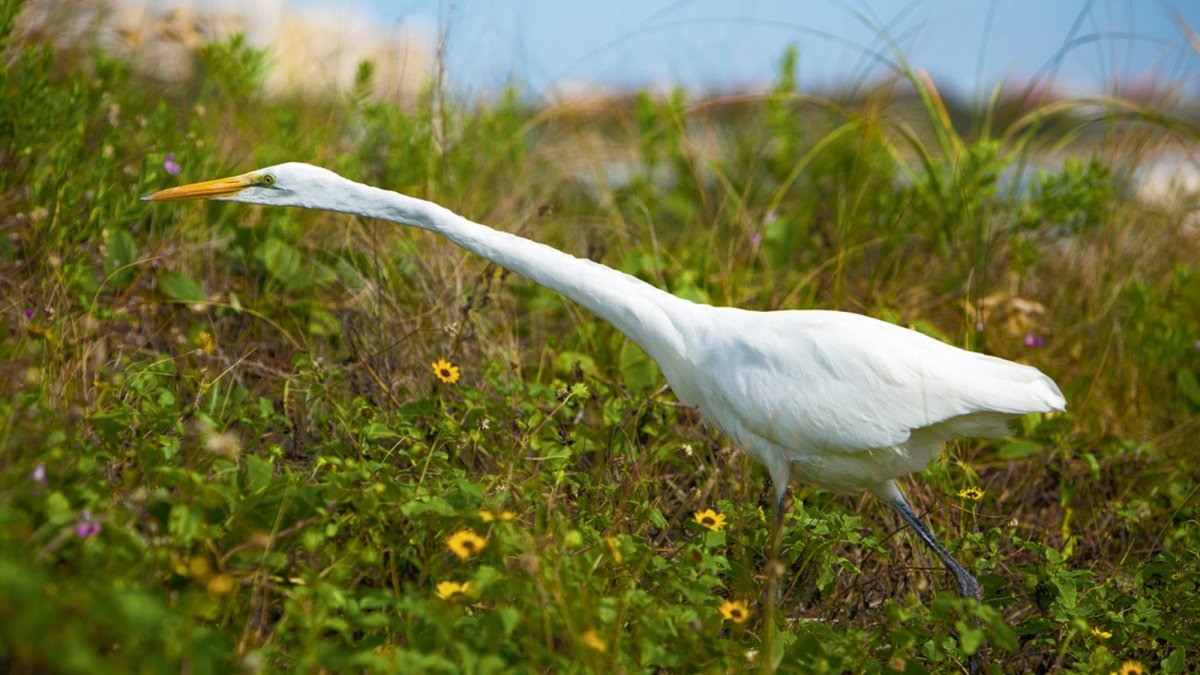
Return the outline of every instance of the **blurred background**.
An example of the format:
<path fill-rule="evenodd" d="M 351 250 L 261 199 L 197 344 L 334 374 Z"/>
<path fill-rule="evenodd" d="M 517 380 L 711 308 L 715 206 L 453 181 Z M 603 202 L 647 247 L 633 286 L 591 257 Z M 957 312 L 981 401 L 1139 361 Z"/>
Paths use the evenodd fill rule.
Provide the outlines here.
<path fill-rule="evenodd" d="M 370 58 L 380 69 L 380 96 L 411 94 L 429 77 L 444 77 L 458 95 L 487 97 L 509 84 L 534 97 L 594 96 L 637 89 L 683 86 L 699 95 L 762 90 L 774 81 L 777 60 L 789 46 L 799 47 L 797 74 L 803 90 L 860 88 L 894 75 L 902 53 L 911 67 L 926 70 L 944 92 L 980 98 L 1002 83 L 1038 83 L 1067 95 L 1133 94 L 1180 88 L 1196 93 L 1199 4 L 1192 2 L 1147 2 L 1090 0 L 991 2 L 816 1 L 812 2 L 619 1 L 598 3 L 360 0 L 337 2 L 322 0 L 108 0 L 96 3 L 44 2 L 42 17 L 27 16 L 33 30 L 54 32 L 60 40 L 72 40 L 88 25 L 102 24 L 112 47 L 136 56 L 142 67 L 164 79 L 185 78 L 191 71 L 186 51 L 241 31 L 255 48 L 272 47 L 273 70 L 266 85 L 274 91 L 297 89 L 312 95 L 350 87 L 358 62 Z"/>
<path fill-rule="evenodd" d="M 410 108 L 431 88 L 464 104 L 486 105 L 504 93 L 532 106 L 562 106 L 607 117 L 624 113 L 638 91 L 661 97 L 677 89 L 692 99 L 731 102 L 739 95 L 768 93 L 778 80 L 781 58 L 795 49 L 791 71 L 796 92 L 857 102 L 884 91 L 891 107 L 913 94 L 904 81 L 912 70 L 929 79 L 955 124 L 978 125 L 983 117 L 1001 112 L 1000 123 L 1055 101 L 1110 97 L 1186 119 L 1200 119 L 1200 33 L 1200 3 L 1075 0 L 1060 2 L 846 1 L 725 3 L 705 1 L 587 3 L 439 1 L 210 0 L 43 0 L 30 3 L 17 30 L 24 40 L 54 42 L 65 50 L 101 48 L 125 61 L 165 93 L 186 96 L 205 66 L 199 49 L 240 35 L 247 47 L 264 53 L 256 97 L 338 100 L 352 93 L 361 64 L 372 65 L 368 98 Z M 1139 190 L 1155 199 L 1200 189 L 1200 173 L 1195 156 L 1170 143 L 1138 158 L 1135 171 Z M 1061 117 L 1079 120 L 1097 109 L 1074 104 Z M 1061 153 L 1042 151 L 1036 158 L 1040 165 L 1058 166 Z M 619 157 L 607 163 L 619 182 L 626 162 Z"/>

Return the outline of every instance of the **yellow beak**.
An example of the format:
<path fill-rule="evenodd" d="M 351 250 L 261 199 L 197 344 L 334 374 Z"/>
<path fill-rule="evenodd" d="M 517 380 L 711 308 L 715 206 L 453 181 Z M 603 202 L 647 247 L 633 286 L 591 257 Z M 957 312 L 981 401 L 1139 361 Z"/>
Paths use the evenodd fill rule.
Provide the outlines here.
<path fill-rule="evenodd" d="M 143 200 L 158 201 L 164 201 L 219 198 L 235 195 L 243 189 L 254 184 L 251 178 L 245 175 L 241 175 L 196 183 L 165 189 L 142 197 Z"/>

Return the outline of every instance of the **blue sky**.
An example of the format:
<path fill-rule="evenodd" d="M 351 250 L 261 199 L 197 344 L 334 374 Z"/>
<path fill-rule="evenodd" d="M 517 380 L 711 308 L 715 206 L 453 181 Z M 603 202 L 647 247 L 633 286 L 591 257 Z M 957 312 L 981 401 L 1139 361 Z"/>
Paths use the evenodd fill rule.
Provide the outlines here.
<path fill-rule="evenodd" d="M 1115 76 L 1133 80 L 1155 71 L 1160 79 L 1186 83 L 1194 91 L 1200 89 L 1200 57 L 1174 21 L 1176 14 L 1200 31 L 1200 3 L 1195 0 L 1011 0 L 841 1 L 633 1 L 581 2 L 541 0 L 398 0 L 353 0 L 387 23 L 418 20 L 432 31 L 449 26 L 446 60 L 449 84 L 463 94 L 482 94 L 511 79 L 535 95 L 581 82 L 619 88 L 680 84 L 699 91 L 729 91 L 769 83 L 788 44 L 799 48 L 801 87 L 807 89 L 869 81 L 887 70 L 878 59 L 894 60 L 888 45 L 870 24 L 884 28 L 912 65 L 930 72 L 939 85 L 966 94 L 985 93 L 1005 77 L 1023 81 L 1050 72 L 1050 65 L 1069 43 L 1057 72 L 1057 84 L 1076 94 L 1105 92 Z M 329 0 L 293 0 L 299 4 L 323 4 Z"/>

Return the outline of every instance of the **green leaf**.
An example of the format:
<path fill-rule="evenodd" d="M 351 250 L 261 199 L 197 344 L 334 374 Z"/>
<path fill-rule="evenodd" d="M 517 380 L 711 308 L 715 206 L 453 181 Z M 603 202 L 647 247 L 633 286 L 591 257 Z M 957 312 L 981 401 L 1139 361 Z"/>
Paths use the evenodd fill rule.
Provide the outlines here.
<path fill-rule="evenodd" d="M 626 387 L 633 392 L 643 391 L 661 381 L 661 376 L 657 365 L 647 357 L 641 349 L 631 342 L 626 341 L 623 345 L 620 352 L 620 363 L 622 379 Z"/>
<path fill-rule="evenodd" d="M 379 441 L 394 438 L 400 438 L 399 434 L 385 424 L 378 422 L 373 422 L 366 425 L 363 429 L 363 433 L 364 437 L 372 441 Z"/>
<path fill-rule="evenodd" d="M 521 614 L 515 607 L 505 607 L 501 606 L 496 612 L 500 619 L 503 627 L 503 631 L 505 636 L 511 635 L 519 625 L 521 620 Z"/>
<path fill-rule="evenodd" d="M 1195 405 L 1200 406 L 1200 382 L 1192 371 L 1187 369 L 1183 369 L 1176 372 L 1176 379 L 1177 385 L 1182 393 Z"/>
<path fill-rule="evenodd" d="M 1071 579 L 1059 577 L 1052 580 L 1052 582 L 1058 591 L 1060 603 L 1065 609 L 1072 610 L 1076 607 L 1077 601 L 1077 588 L 1075 582 Z"/>
<path fill-rule="evenodd" d="M 147 595 L 133 591 L 127 590 L 116 595 L 115 600 L 124 625 L 135 632 L 145 635 L 149 635 L 161 629 L 167 615 L 162 603 Z"/>
<path fill-rule="evenodd" d="M 119 229 L 110 237 L 106 250 L 105 272 L 110 275 L 110 283 L 120 287 L 128 285 L 134 277 L 134 270 L 130 267 L 136 258 L 137 253 L 135 244 L 130 234 L 125 229 Z"/>
<path fill-rule="evenodd" d="M 959 621 L 955 624 L 958 632 L 961 646 L 964 653 L 968 655 L 975 654 L 978 650 L 982 643 L 984 634 L 981 629 L 970 625 L 963 621 Z"/>
<path fill-rule="evenodd" d="M 48 516 L 53 519 L 73 517 L 73 512 L 69 502 L 62 493 L 56 491 L 49 494 L 45 501 L 45 510 Z"/>
<path fill-rule="evenodd" d="M 111 441 L 117 440 L 123 432 L 128 429 L 133 420 L 133 415 L 127 408 L 108 411 L 98 411 L 88 416 L 88 420 L 96 431 L 105 439 Z"/>
<path fill-rule="evenodd" d="M 1025 439 L 1013 439 L 1004 444 L 997 453 L 997 456 L 1002 459 L 1018 459 L 1030 456 L 1041 452 L 1043 448 L 1041 444 Z"/>
<path fill-rule="evenodd" d="M 592 357 L 582 353 L 573 351 L 564 351 L 559 353 L 555 356 L 554 363 L 556 372 L 563 373 L 570 373 L 574 370 L 575 364 L 579 364 L 580 369 L 586 374 L 593 377 L 598 377 L 598 370 Z"/>
<path fill-rule="evenodd" d="M 182 545 L 189 545 L 195 541 L 199 533 L 201 525 L 201 514 L 195 509 L 180 503 L 171 508 L 169 519 L 169 531 Z"/>
<path fill-rule="evenodd" d="M 1170 655 L 1160 663 L 1163 672 L 1168 673 L 1178 673 L 1183 672 L 1186 666 L 1186 652 L 1184 648 L 1180 647 L 1172 651 Z"/>
<path fill-rule="evenodd" d="M 656 508 L 652 508 L 649 513 L 648 516 L 651 522 L 658 528 L 664 528 L 667 526 L 667 522 L 661 511 Z"/>
<path fill-rule="evenodd" d="M 430 513 L 443 516 L 456 516 L 458 511 L 444 499 L 440 497 L 430 497 L 428 498 L 410 501 L 401 506 L 401 511 L 405 516 L 414 517 Z"/>
<path fill-rule="evenodd" d="M 309 334 L 316 336 L 331 336 L 338 335 L 341 331 L 341 323 L 337 316 L 330 312 L 319 307 L 312 307 L 310 310 L 310 319 L 308 325 Z"/>
<path fill-rule="evenodd" d="M 264 459 L 254 455 L 246 455 L 246 461 L 247 483 L 248 490 L 253 493 L 258 492 L 269 485 L 274 473 L 273 463 L 268 459 Z"/>
<path fill-rule="evenodd" d="M 175 271 L 160 275 L 158 282 L 163 293 L 173 300 L 190 303 L 207 301 L 207 296 L 198 284 L 189 276 L 181 272 Z"/>
<path fill-rule="evenodd" d="M 303 258 L 299 252 L 287 243 L 272 237 L 263 242 L 256 253 L 256 257 L 271 277 L 278 281 L 286 288 L 290 290 L 297 290 L 308 286 L 312 277 L 305 272 Z"/>

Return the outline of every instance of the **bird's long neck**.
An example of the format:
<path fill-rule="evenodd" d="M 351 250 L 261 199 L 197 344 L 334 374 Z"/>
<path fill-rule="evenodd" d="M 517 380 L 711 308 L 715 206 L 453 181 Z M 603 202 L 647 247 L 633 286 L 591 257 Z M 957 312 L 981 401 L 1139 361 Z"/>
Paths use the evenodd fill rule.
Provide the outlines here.
<path fill-rule="evenodd" d="M 397 193 L 355 183 L 356 191 L 363 191 L 362 199 L 346 200 L 346 211 L 417 227 L 439 233 L 464 248 L 561 294 L 582 305 L 615 327 L 635 342 L 666 370 L 684 352 L 681 322 L 696 305 L 650 285 L 632 276 L 587 259 L 581 259 L 548 246 L 468 220 L 436 204 Z"/>

